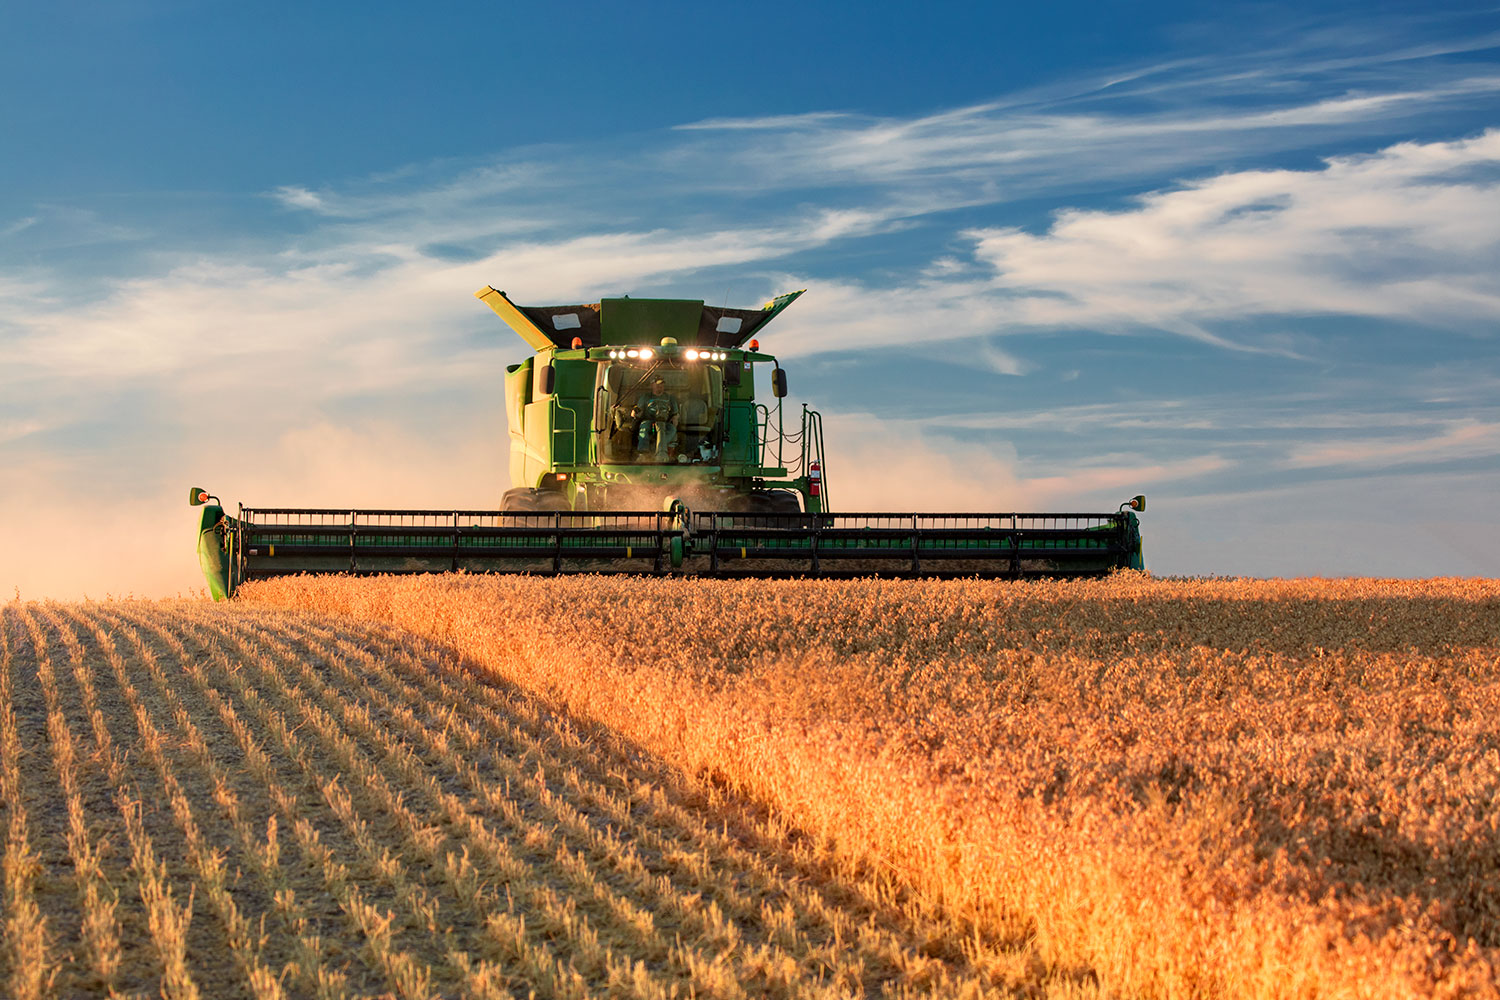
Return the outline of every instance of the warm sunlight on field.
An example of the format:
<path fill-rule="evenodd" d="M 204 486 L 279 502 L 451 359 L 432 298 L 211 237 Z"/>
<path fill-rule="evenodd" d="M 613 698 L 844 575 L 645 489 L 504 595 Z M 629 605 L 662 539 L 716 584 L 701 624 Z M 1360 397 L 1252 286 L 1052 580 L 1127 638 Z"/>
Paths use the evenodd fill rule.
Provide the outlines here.
<path fill-rule="evenodd" d="M 485 578 L 290 579 L 245 587 L 245 601 L 396 624 L 459 650 L 472 664 L 611 728 L 696 775 L 753 796 L 843 855 L 875 864 L 980 929 L 981 940 L 1026 933 L 1047 967 L 1073 969 L 1112 994 L 1185 997 L 1493 995 L 1500 956 L 1500 824 L 1493 806 L 1500 783 L 1500 583 L 1468 581 L 1163 582 L 1125 575 L 1090 583 L 786 582 Z"/>
<path fill-rule="evenodd" d="M 0 801 L 4 882 L 0 921 L 0 997 L 140 997 L 583 997 L 932 995 L 1098 997 L 1096 985 L 1079 970 L 1046 967 L 1026 939 L 977 934 L 932 912 L 885 871 L 836 867 L 777 817 L 718 789 L 703 790 L 601 728 L 575 725 L 504 682 L 479 680 L 448 651 L 390 628 L 241 605 L 114 603 L 77 605 L 12 603 L 0 609 Z"/>

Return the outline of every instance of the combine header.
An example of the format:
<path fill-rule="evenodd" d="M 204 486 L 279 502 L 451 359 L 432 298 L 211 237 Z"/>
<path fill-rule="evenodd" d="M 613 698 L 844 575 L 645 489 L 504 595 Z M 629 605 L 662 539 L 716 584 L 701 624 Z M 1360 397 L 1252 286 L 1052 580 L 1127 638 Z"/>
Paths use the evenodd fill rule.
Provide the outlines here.
<path fill-rule="evenodd" d="M 216 497 L 194 487 L 189 502 L 201 506 L 199 559 L 215 600 L 230 597 L 242 581 L 295 573 L 528 572 L 611 572 L 729 576 L 962 576 L 1099 575 L 1120 568 L 1143 568 L 1137 512 L 1146 508 L 1141 495 L 1106 513 L 843 513 L 829 507 L 821 416 L 804 404 L 790 429 L 783 412 L 787 375 L 754 335 L 802 293 L 783 295 L 756 309 L 718 309 L 695 300 L 609 299 L 586 305 L 523 307 L 490 286 L 476 293 L 534 349 L 535 355 L 505 369 L 512 486 L 497 510 L 397 510 L 246 508 L 229 517 Z M 756 369 L 766 372 L 772 403 L 755 398 Z"/>

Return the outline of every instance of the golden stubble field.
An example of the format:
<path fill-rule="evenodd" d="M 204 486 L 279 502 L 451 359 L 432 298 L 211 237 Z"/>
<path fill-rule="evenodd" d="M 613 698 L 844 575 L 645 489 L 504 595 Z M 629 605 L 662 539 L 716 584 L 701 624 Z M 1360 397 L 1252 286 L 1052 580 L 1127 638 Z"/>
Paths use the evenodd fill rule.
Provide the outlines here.
<path fill-rule="evenodd" d="M 238 603 L 9 604 L 4 610 L 0 745 L 6 860 L 1 988 L 17 995 L 486 996 L 963 994 L 1192 997 L 1493 996 L 1500 949 L 1500 583 L 1489 581 L 1162 581 L 1128 573 L 1098 582 L 739 582 L 458 577 L 282 580 L 248 586 Z"/>
<path fill-rule="evenodd" d="M 596 726 L 576 724 L 510 684 L 477 674 L 450 650 L 384 625 L 241 604 L 112 602 L 76 605 L 14 603 L 0 609 L 0 812 L 4 884 L 0 904 L 0 997 L 78 997 L 634 997 L 1091 995 L 1092 985 L 1069 969 L 1047 969 L 1026 941 L 991 940 L 925 906 L 887 873 L 831 864 L 819 845 L 743 799 L 684 780 L 654 756 Z"/>
<path fill-rule="evenodd" d="M 793 582 L 479 578 L 280 580 L 247 587 L 246 600 L 393 623 L 463 651 L 475 668 L 505 677 L 577 717 L 599 721 L 700 779 L 763 802 L 838 856 L 891 872 L 936 911 L 969 924 L 985 939 L 1026 939 L 1048 969 L 1069 969 L 1106 994 L 1169 997 L 1495 996 L 1500 942 L 1500 581 L 1163 581 L 1126 573 L 1090 582 Z"/>

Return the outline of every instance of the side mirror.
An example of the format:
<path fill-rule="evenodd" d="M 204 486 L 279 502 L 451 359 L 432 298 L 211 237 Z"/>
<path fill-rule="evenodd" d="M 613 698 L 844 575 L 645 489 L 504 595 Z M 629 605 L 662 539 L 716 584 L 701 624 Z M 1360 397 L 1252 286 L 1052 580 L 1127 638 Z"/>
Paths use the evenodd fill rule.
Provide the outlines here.
<path fill-rule="evenodd" d="M 198 487 L 191 487 L 189 493 L 189 503 L 193 506 L 199 506 L 204 504 L 211 499 L 217 499 L 205 490 Z"/>
<path fill-rule="evenodd" d="M 596 433 L 603 433 L 608 428 L 607 396 L 605 387 L 601 385 L 596 388 L 593 411 L 593 428 Z"/>
<path fill-rule="evenodd" d="M 541 380 L 541 389 L 543 395 L 554 395 L 556 379 L 556 373 L 555 368 L 551 363 L 542 368 L 540 376 Z"/>
<path fill-rule="evenodd" d="M 1143 495 L 1138 495 L 1123 503 L 1120 508 L 1122 511 L 1128 508 L 1133 511 L 1137 511 L 1144 512 L 1146 508 L 1146 497 Z"/>
<path fill-rule="evenodd" d="M 772 389 L 773 395 L 777 398 L 784 398 L 787 394 L 787 382 L 785 371 L 778 367 L 772 370 L 771 379 Z"/>

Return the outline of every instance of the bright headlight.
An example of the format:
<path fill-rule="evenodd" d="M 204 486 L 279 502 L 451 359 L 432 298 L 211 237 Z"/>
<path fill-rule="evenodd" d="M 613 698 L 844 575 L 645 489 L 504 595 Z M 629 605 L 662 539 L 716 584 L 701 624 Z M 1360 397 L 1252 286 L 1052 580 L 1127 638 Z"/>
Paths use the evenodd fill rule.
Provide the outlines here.
<path fill-rule="evenodd" d="M 700 356 L 698 350 L 689 347 L 684 353 L 685 360 L 692 361 L 697 360 Z"/>
<path fill-rule="evenodd" d="M 648 348 L 643 348 L 639 351 L 641 359 L 648 360 L 653 357 L 653 352 Z"/>
<path fill-rule="evenodd" d="M 640 352 L 635 349 L 631 349 L 626 352 L 628 358 L 635 358 L 639 356 Z"/>

